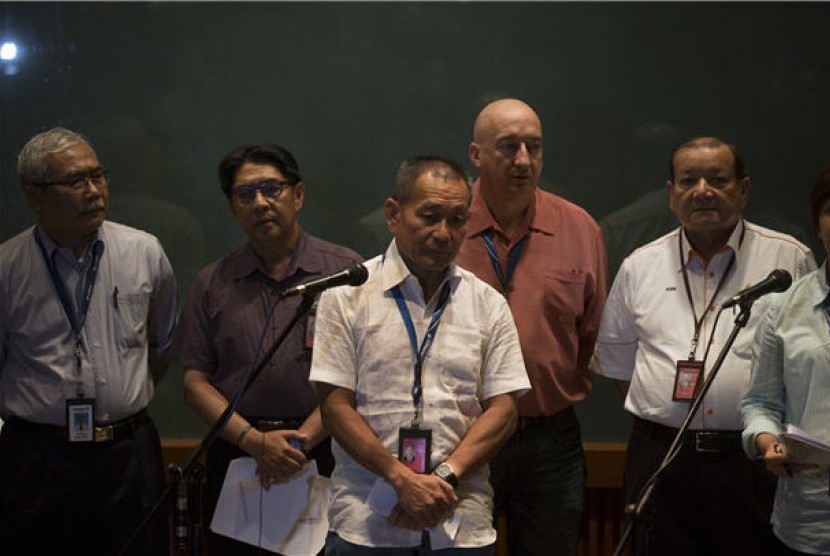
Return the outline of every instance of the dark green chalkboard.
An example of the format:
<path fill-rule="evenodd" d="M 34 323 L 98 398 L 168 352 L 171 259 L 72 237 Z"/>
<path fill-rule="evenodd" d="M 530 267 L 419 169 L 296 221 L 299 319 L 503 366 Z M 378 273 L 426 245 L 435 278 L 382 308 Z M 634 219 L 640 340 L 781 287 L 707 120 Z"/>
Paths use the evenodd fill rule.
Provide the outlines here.
<path fill-rule="evenodd" d="M 790 232 L 817 247 L 806 225 L 806 193 L 815 176 L 830 163 L 830 5 L 818 3 L 402 3 L 4 3 L 0 7 L 0 40 L 17 40 L 22 52 L 15 63 L 2 63 L 2 171 L 0 239 L 6 239 L 33 223 L 15 178 L 14 158 L 27 137 L 59 123 L 86 134 L 113 172 L 111 218 L 155 232 L 166 246 L 185 292 L 197 269 L 244 241 L 219 192 L 215 169 L 220 158 L 237 144 L 264 141 L 282 143 L 296 154 L 305 173 L 308 196 L 301 220 L 308 231 L 349 245 L 370 257 L 389 241 L 377 212 L 390 187 L 395 164 L 408 154 L 437 153 L 465 161 L 473 118 L 485 101 L 505 95 L 521 97 L 537 108 L 546 127 L 545 186 L 585 206 L 609 231 L 609 257 L 613 271 L 627 252 L 673 225 L 662 191 L 670 148 L 687 135 L 712 134 L 732 139 L 745 153 L 753 179 L 749 218 Z M 588 440 L 624 440 L 628 422 L 615 389 L 599 380 L 594 395 L 579 408 Z M 172 369 L 151 408 L 165 436 L 197 436 L 204 429 L 181 401 L 180 369 Z"/>

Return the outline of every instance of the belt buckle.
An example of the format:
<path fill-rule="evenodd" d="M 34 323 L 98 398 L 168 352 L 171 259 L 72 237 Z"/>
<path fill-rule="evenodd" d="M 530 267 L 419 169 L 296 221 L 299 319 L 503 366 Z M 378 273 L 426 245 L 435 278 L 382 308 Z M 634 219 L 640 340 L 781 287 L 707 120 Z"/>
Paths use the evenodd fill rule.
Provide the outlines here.
<path fill-rule="evenodd" d="M 114 427 L 110 425 L 106 426 L 96 427 L 94 429 L 94 442 L 103 442 L 112 440 L 114 436 Z"/>
<path fill-rule="evenodd" d="M 261 419 L 257 421 L 257 426 L 256 428 L 262 432 L 266 432 L 275 430 L 279 430 L 286 424 L 286 420 L 271 420 Z"/>
<path fill-rule="evenodd" d="M 695 448 L 696 452 L 703 453 L 715 453 L 720 451 L 719 449 L 711 447 L 712 446 L 711 439 L 714 435 L 712 433 L 701 431 L 697 431 L 699 432 L 695 432 Z"/>
<path fill-rule="evenodd" d="M 545 418 L 542 416 L 535 417 L 519 417 L 517 424 L 517 430 L 524 431 L 528 429 L 537 427 L 545 424 Z"/>

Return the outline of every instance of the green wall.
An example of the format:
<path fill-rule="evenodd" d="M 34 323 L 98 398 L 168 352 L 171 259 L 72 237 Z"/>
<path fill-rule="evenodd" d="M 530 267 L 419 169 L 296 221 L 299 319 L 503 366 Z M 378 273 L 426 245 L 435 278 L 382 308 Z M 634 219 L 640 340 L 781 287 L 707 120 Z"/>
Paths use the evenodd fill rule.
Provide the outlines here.
<path fill-rule="evenodd" d="M 5 3 L 0 4 L 0 40 L 16 40 L 23 48 L 18 62 L 2 64 L 2 157 L 0 161 L 0 239 L 5 240 L 33 223 L 16 181 L 15 156 L 30 135 L 60 123 L 87 135 L 115 176 L 111 188 L 111 218 L 154 232 L 166 247 L 185 292 L 198 268 L 245 241 L 221 197 L 215 175 L 219 159 L 238 143 L 279 142 L 295 153 L 305 174 L 308 195 L 301 222 L 312 233 L 350 246 L 370 257 L 389 241 L 377 210 L 390 188 L 396 162 L 407 155 L 437 153 L 465 161 L 473 117 L 486 101 L 505 95 L 521 97 L 537 108 L 545 125 L 545 186 L 586 207 L 609 231 L 609 258 L 613 271 L 627 252 L 674 225 L 662 191 L 670 148 L 687 136 L 712 133 L 733 140 L 745 153 L 753 180 L 749 218 L 795 234 L 817 249 L 806 222 L 807 191 L 815 177 L 830 163 L 830 33 L 830 5 L 818 3 L 374 3 Z M 587 440 L 625 440 L 629 422 L 615 389 L 599 379 L 593 396 L 579 408 Z M 181 401 L 181 371 L 174 367 L 164 381 L 151 408 L 165 436 L 192 437 L 205 430 Z"/>

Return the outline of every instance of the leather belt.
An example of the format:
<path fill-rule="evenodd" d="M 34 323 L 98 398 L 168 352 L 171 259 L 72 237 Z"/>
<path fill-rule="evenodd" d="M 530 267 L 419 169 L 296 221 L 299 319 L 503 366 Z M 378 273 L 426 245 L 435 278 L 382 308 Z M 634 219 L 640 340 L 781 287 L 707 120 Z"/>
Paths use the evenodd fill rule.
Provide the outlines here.
<path fill-rule="evenodd" d="M 119 440 L 131 434 L 139 427 L 149 420 L 146 408 L 131 416 L 108 424 L 94 426 L 93 441 L 97 443 Z M 11 417 L 5 425 L 19 430 L 28 435 L 41 438 L 51 438 L 68 442 L 68 431 L 66 427 L 32 422 L 18 417 Z"/>
<path fill-rule="evenodd" d="M 533 428 L 542 426 L 551 427 L 556 425 L 562 419 L 570 417 L 574 410 L 572 407 L 568 407 L 552 415 L 526 416 L 519 416 L 517 420 L 516 431 L 522 431 Z"/>
<path fill-rule="evenodd" d="M 521 431 L 537 427 L 546 425 L 548 416 L 541 415 L 541 416 L 528 417 L 524 416 L 519 416 L 517 421 L 516 430 Z"/>
<path fill-rule="evenodd" d="M 259 417 L 253 417 L 243 416 L 247 422 L 254 426 L 253 427 L 262 432 L 277 430 L 297 430 L 301 426 L 305 419 L 278 419 Z"/>
<path fill-rule="evenodd" d="M 692 430 L 685 433 L 683 442 L 699 453 L 717 453 L 742 451 L 741 431 L 731 430 Z M 676 436 L 678 429 L 656 423 L 635 416 L 635 425 L 649 435 L 669 442 Z"/>
<path fill-rule="evenodd" d="M 705 453 L 722 452 L 732 452 L 742 450 L 741 435 L 741 431 L 690 431 L 694 438 L 694 447 L 697 452 Z"/>

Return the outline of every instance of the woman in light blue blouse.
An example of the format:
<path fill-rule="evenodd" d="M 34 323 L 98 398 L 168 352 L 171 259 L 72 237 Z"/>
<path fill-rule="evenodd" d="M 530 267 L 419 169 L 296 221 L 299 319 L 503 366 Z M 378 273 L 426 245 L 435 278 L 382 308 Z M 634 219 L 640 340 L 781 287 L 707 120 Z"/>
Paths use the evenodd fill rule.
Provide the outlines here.
<path fill-rule="evenodd" d="M 830 443 L 830 294 L 830 269 L 826 257 L 824 264 L 817 270 L 794 283 L 789 290 L 772 300 L 762 322 L 756 330 L 751 385 L 741 407 L 746 429 L 743 434 L 744 449 L 750 458 L 763 458 L 769 471 L 779 477 L 772 519 L 775 534 L 782 543 L 778 550 L 779 554 L 830 554 L 830 491 L 828 466 L 812 465 L 797 461 L 793 453 L 788 455 L 778 436 L 790 423 L 826 443 Z M 812 223 L 826 251 L 830 254 L 830 168 L 820 176 L 812 189 L 810 197 L 810 211 Z"/>

